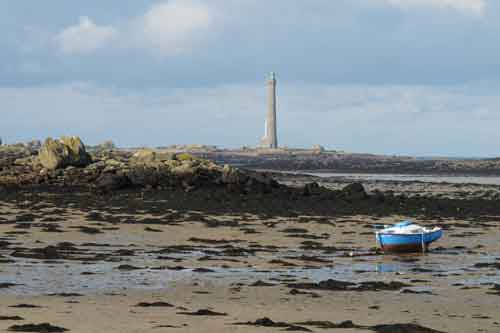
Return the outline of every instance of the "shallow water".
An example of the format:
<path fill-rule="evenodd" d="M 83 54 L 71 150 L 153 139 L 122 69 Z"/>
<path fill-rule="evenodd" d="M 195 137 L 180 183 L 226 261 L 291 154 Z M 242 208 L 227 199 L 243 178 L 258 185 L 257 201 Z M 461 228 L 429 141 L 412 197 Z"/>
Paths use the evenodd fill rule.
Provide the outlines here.
<path fill-rule="evenodd" d="M 416 181 L 428 183 L 440 183 L 463 184 L 496 185 L 500 185 L 500 177 L 496 176 L 463 176 L 441 175 L 429 175 L 407 174 L 393 174 L 359 173 L 322 173 L 318 172 L 306 173 L 300 173 L 325 178 L 336 178 L 340 180 L 369 181 L 387 181 L 410 182 L 414 182 Z"/>
<path fill-rule="evenodd" d="M 19 285 L 10 288 L 0 289 L 0 294 L 31 295 L 39 295 L 57 293 L 99 294 L 136 289 L 154 290 L 171 288 L 176 281 L 205 281 L 230 283 L 235 282 L 251 283 L 257 280 L 278 281 L 292 276 L 298 280 L 319 281 L 329 279 L 352 281 L 385 281 L 413 279 L 421 278 L 434 280 L 438 276 L 450 285 L 460 283 L 467 285 L 476 285 L 484 283 L 500 283 L 500 275 L 496 272 L 486 275 L 479 269 L 472 267 L 476 262 L 491 262 L 500 254 L 480 255 L 472 255 L 455 251 L 435 251 L 424 255 L 415 255 L 395 256 L 391 255 L 379 256 L 344 257 L 337 254 L 329 256 L 322 255 L 321 258 L 331 260 L 332 265 L 313 268 L 298 267 L 273 269 L 251 268 L 227 268 L 204 266 L 215 271 L 208 273 L 199 273 L 190 268 L 179 270 L 164 269 L 160 270 L 150 269 L 166 263 L 156 260 L 149 254 L 135 256 L 130 260 L 117 263 L 111 262 L 84 263 L 71 261 L 59 261 L 55 263 L 46 263 L 32 259 L 22 260 L 17 259 L 15 263 L 2 265 L 0 273 L 0 283 L 11 282 Z M 124 263 L 141 267 L 151 267 L 130 271 L 122 271 L 115 268 Z M 291 252 L 260 256 L 264 260 L 282 258 Z M 294 255 L 321 255 L 313 251 L 303 252 L 293 250 Z M 172 257 L 200 256 L 200 253 L 181 254 Z M 93 272 L 93 275 L 82 275 L 83 272 Z"/>

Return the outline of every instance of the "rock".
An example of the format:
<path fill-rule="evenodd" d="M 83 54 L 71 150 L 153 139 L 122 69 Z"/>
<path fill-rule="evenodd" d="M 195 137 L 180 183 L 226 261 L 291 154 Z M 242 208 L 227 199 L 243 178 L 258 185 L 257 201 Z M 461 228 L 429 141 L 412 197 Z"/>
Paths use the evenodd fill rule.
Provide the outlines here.
<path fill-rule="evenodd" d="M 113 159 L 107 159 L 103 161 L 101 162 L 103 162 L 105 166 L 102 172 L 107 173 L 112 172 L 110 173 L 114 173 L 117 170 L 122 170 L 126 169 L 126 164 L 120 161 Z"/>
<path fill-rule="evenodd" d="M 107 166 L 121 168 L 119 167 L 124 167 L 125 165 L 124 163 L 119 161 L 115 159 L 108 159 L 104 161 L 105 165 Z"/>
<path fill-rule="evenodd" d="M 305 327 L 299 326 L 292 324 L 284 322 L 276 322 L 267 317 L 262 318 L 255 320 L 257 321 L 252 322 L 248 322 L 244 323 L 240 322 L 238 323 L 234 323 L 234 325 L 239 325 L 258 326 L 265 327 L 284 328 L 283 331 L 295 331 L 308 332 L 312 332 L 311 330 Z"/>
<path fill-rule="evenodd" d="M 25 319 L 19 316 L 4 316 L 0 315 L 0 321 L 18 321 L 23 320 Z"/>
<path fill-rule="evenodd" d="M 224 182 L 221 181 L 221 168 L 206 160 L 200 159 L 196 159 L 192 160 L 177 161 L 177 160 L 169 162 L 170 167 L 170 171 L 176 182 L 182 184 L 183 188 L 189 191 L 207 185 L 220 185 Z"/>
<path fill-rule="evenodd" d="M 173 305 L 172 304 L 160 301 L 156 301 L 158 302 L 141 302 L 136 305 L 136 307 L 173 307 Z"/>
<path fill-rule="evenodd" d="M 349 185 L 348 185 L 342 189 L 342 194 L 346 200 L 355 201 L 366 199 L 368 196 L 362 184 L 360 183 L 353 183 Z"/>
<path fill-rule="evenodd" d="M 87 166 L 85 169 L 87 173 L 93 174 L 101 172 L 102 170 L 106 168 L 106 166 L 107 166 L 105 161 L 98 161 Z"/>
<path fill-rule="evenodd" d="M 301 193 L 305 196 L 308 196 L 318 191 L 320 187 L 318 183 L 316 182 L 311 182 L 313 183 L 308 183 L 304 185 L 303 192 Z"/>
<path fill-rule="evenodd" d="M 32 157 L 24 157 L 26 158 L 21 158 L 17 159 L 14 161 L 14 165 L 22 166 L 31 165 L 33 161 L 31 158 Z"/>
<path fill-rule="evenodd" d="M 177 314 L 189 315 L 194 316 L 227 316 L 227 313 L 223 313 L 214 311 L 207 309 L 200 309 L 194 312 L 178 312 Z"/>
<path fill-rule="evenodd" d="M 121 173 L 115 173 L 117 174 L 109 173 L 102 173 L 96 181 L 96 187 L 101 190 L 108 191 L 118 190 L 124 188 L 130 184 L 130 180 L 126 176 Z"/>
<path fill-rule="evenodd" d="M 37 248 L 25 251 L 20 250 L 14 251 L 11 255 L 12 257 L 23 258 L 27 258 L 45 260 L 52 260 L 63 259 L 64 257 L 56 246 L 48 246 L 44 248 Z"/>
<path fill-rule="evenodd" d="M 317 283 L 304 282 L 296 283 L 291 283 L 287 285 L 289 288 L 298 289 L 308 289 L 323 290 L 344 291 L 357 285 L 352 282 L 335 280 L 331 279 L 327 280 L 321 281 Z"/>
<path fill-rule="evenodd" d="M 167 167 L 171 169 L 179 166 L 182 164 L 181 162 L 174 159 L 172 160 L 168 160 L 163 162 Z"/>
<path fill-rule="evenodd" d="M 96 146 L 95 149 L 100 150 L 112 150 L 116 149 L 116 146 L 114 142 L 110 140 L 108 140 Z"/>
<path fill-rule="evenodd" d="M 275 286 L 277 285 L 273 283 L 269 283 L 261 280 L 259 280 L 255 282 L 249 285 L 249 286 L 254 287 L 268 287 Z"/>
<path fill-rule="evenodd" d="M 63 167 L 67 162 L 67 157 L 69 154 L 69 150 L 62 142 L 55 140 L 51 138 L 47 138 L 42 146 L 38 156 L 39 161 L 45 168 L 49 170 L 54 170 Z"/>
<path fill-rule="evenodd" d="M 377 189 L 373 193 L 373 195 L 377 202 L 382 203 L 386 200 L 384 193 Z"/>
<path fill-rule="evenodd" d="M 133 185 L 145 187 L 154 187 L 160 185 L 170 185 L 171 181 L 171 174 L 167 166 L 160 162 L 151 162 L 148 164 L 137 164 L 133 165 L 131 169 L 128 173 L 128 177 Z"/>
<path fill-rule="evenodd" d="M 335 323 L 328 321 L 308 321 L 296 323 L 296 324 L 301 325 L 308 326 L 312 326 L 323 329 L 338 329 L 342 328 L 351 329 L 364 329 L 369 327 L 364 327 L 356 324 L 350 320 L 346 320 L 339 323 Z"/>
<path fill-rule="evenodd" d="M 289 288 L 298 289 L 326 290 L 335 291 L 384 291 L 391 290 L 389 291 L 399 290 L 404 287 L 410 287 L 410 285 L 401 282 L 395 281 L 388 282 L 378 281 L 371 281 L 361 282 L 357 284 L 349 281 L 343 281 L 337 280 L 329 279 L 315 283 L 305 282 L 295 283 L 291 283 L 287 285 Z"/>
<path fill-rule="evenodd" d="M 156 161 L 156 152 L 152 150 L 148 149 L 142 149 L 134 153 L 131 159 L 131 163 L 136 164 L 145 164 L 150 163 Z"/>
<path fill-rule="evenodd" d="M 223 169 L 222 170 L 222 182 L 225 184 L 240 184 L 245 183 L 248 179 L 248 177 L 242 173 L 237 169 L 228 165 L 224 165 Z"/>
<path fill-rule="evenodd" d="M 186 153 L 175 154 L 175 159 L 179 161 L 191 161 L 196 159 L 193 155 Z"/>
<path fill-rule="evenodd" d="M 425 327 L 413 323 L 411 324 L 398 324 L 378 325 L 372 326 L 370 329 L 378 333 L 444 333 L 444 332 Z"/>
<path fill-rule="evenodd" d="M 33 141 L 29 141 L 26 145 L 26 147 L 30 150 L 35 152 L 39 151 L 42 145 L 40 140 L 31 140 Z"/>
<path fill-rule="evenodd" d="M 45 168 L 49 170 L 54 170 L 70 166 L 75 166 L 82 167 L 86 166 L 90 163 L 91 159 L 85 150 L 85 147 L 79 137 L 63 137 L 59 140 L 55 140 L 50 137 L 46 139 L 39 152 L 38 160 L 42 165 Z"/>
<path fill-rule="evenodd" d="M 130 158 L 130 163 L 136 165 L 148 165 L 152 163 L 157 163 L 174 160 L 175 156 L 174 154 L 168 153 L 158 152 L 151 149 L 141 149 L 133 154 L 131 160 Z"/>
<path fill-rule="evenodd" d="M 62 136 L 60 140 L 69 150 L 68 165 L 73 166 L 80 167 L 84 167 L 90 164 L 91 160 L 90 155 L 87 153 L 84 145 L 80 138 L 75 136 L 67 137 Z"/>
<path fill-rule="evenodd" d="M 326 149 L 322 146 L 318 144 L 312 146 L 312 150 L 317 154 L 323 153 L 325 150 Z"/>
<path fill-rule="evenodd" d="M 65 332 L 69 330 L 68 329 L 61 327 L 55 326 L 48 323 L 42 323 L 40 324 L 34 324 L 14 325 L 9 327 L 7 331 L 18 332 L 30 332 L 51 333 Z"/>
<path fill-rule="evenodd" d="M 189 161 L 185 161 L 180 165 L 171 169 L 170 171 L 171 171 L 173 175 L 179 178 L 186 179 L 192 179 L 195 175 L 198 169 L 195 165 Z"/>
<path fill-rule="evenodd" d="M 86 152 L 85 147 L 78 137 L 64 137 L 60 139 L 47 138 L 42 146 L 36 158 L 31 154 L 19 153 L 20 148 L 2 146 L 0 152 L 6 158 L 0 158 L 0 185 L 55 185 L 60 187 L 75 186 L 102 191 L 114 191 L 130 187 L 154 189 L 175 189 L 187 191 L 204 188 L 223 188 L 228 191 L 243 194 L 266 194 L 281 186 L 270 174 L 237 169 L 228 165 L 224 167 L 218 165 L 214 162 L 188 154 L 181 154 L 175 155 L 161 150 L 143 149 L 133 153 L 120 150 L 116 151 L 92 152 L 92 157 Z"/>
<path fill-rule="evenodd" d="M 127 271 L 140 270 L 144 268 L 134 266 L 132 265 L 127 264 L 124 264 L 120 265 L 115 269 Z"/>

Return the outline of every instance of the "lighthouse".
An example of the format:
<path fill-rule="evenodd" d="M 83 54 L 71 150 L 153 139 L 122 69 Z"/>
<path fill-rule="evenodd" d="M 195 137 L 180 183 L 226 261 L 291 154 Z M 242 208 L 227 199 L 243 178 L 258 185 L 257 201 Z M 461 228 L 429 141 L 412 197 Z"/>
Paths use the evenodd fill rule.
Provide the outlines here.
<path fill-rule="evenodd" d="M 274 72 L 272 72 L 267 83 L 268 98 L 267 115 L 265 122 L 265 133 L 263 138 L 262 138 L 260 147 L 274 149 L 278 148 L 277 129 L 277 124 L 276 113 L 277 109 L 276 96 L 276 84 L 277 86 L 276 76 Z"/>

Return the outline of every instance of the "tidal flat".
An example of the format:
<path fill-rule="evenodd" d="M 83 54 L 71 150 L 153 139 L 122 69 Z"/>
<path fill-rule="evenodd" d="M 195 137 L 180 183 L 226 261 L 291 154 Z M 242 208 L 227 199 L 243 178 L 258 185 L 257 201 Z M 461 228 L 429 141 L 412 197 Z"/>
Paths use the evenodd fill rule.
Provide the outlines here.
<path fill-rule="evenodd" d="M 500 219 L 488 205 L 498 205 L 494 199 L 441 199 L 429 193 L 425 202 L 445 202 L 445 215 L 439 215 L 435 207 L 413 214 L 413 219 L 421 225 L 439 225 L 445 229 L 445 237 L 424 254 L 387 255 L 377 250 L 374 238 L 373 224 L 393 224 L 408 216 L 397 209 L 365 207 L 357 201 L 342 204 L 337 212 L 333 203 L 326 209 L 318 209 L 313 200 L 327 206 L 328 199 L 314 199 L 315 185 L 307 196 L 312 205 L 297 203 L 296 208 L 283 209 L 281 200 L 271 193 L 257 196 L 200 190 L 189 193 L 151 189 L 99 194 L 88 192 L 32 190 L 4 190 L 0 203 L 0 330 L 58 332 L 64 329 L 74 332 L 273 332 L 286 330 L 324 332 L 500 332 L 500 243 L 498 239 Z M 446 205 L 462 207 L 466 214 L 456 213 Z M 481 200 L 481 207 L 468 210 L 477 200 Z M 370 184 L 368 196 L 373 195 L 376 185 Z M 385 192 L 394 184 L 382 183 Z"/>

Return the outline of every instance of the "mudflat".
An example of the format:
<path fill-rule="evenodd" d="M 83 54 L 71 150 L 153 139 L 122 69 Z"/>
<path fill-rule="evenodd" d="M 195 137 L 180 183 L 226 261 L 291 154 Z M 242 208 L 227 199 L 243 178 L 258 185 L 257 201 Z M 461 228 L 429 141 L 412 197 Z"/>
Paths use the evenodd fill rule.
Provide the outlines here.
<path fill-rule="evenodd" d="M 367 210 L 357 201 L 351 208 L 336 212 L 334 203 L 327 209 L 309 209 L 302 203 L 297 203 L 298 211 L 271 206 L 283 204 L 272 193 L 254 198 L 239 194 L 220 196 L 198 191 L 186 194 L 152 189 L 120 194 L 20 190 L 4 192 L 0 204 L 0 329 L 8 331 L 69 332 L 271 332 L 282 331 L 387 332 L 500 332 L 500 274 L 499 216 L 469 210 L 467 214 L 439 214 L 433 209 L 414 214 L 415 221 L 424 225 L 441 225 L 445 230 L 445 237 L 426 254 L 388 255 L 376 250 L 372 224 L 392 224 L 406 217 L 395 209 Z M 484 212 L 490 212 L 488 205 L 495 205 L 495 200 L 483 200 Z M 464 199 L 463 205 L 466 212 L 471 203 Z M 443 201 L 450 205 L 460 201 Z"/>

